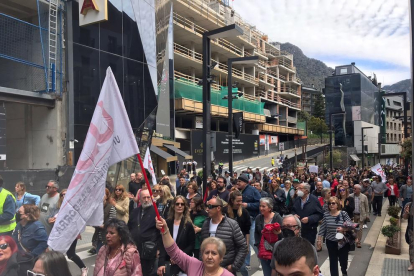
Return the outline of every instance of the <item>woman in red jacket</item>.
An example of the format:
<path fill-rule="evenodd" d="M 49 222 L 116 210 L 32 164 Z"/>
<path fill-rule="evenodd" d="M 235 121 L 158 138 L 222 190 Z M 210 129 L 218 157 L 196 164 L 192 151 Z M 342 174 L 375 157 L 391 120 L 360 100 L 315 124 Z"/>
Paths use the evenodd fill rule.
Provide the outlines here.
<path fill-rule="evenodd" d="M 388 189 L 387 192 L 389 203 L 390 206 L 394 206 L 396 203 L 398 197 L 399 199 L 399 191 L 398 186 L 395 182 L 394 184 L 394 179 L 391 177 L 390 177 L 387 184 L 386 185 Z"/>

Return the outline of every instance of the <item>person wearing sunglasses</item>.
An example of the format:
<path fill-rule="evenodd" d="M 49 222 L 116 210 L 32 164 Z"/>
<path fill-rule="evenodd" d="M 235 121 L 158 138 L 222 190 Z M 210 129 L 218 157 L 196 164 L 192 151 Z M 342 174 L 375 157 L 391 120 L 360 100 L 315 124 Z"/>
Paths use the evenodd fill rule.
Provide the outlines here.
<path fill-rule="evenodd" d="M 76 253 L 76 247 L 78 239 L 82 239 L 80 233 L 78 236 L 73 242 L 66 253 L 69 259 L 73 261 L 81 270 L 81 276 L 87 276 L 88 272 L 88 268 L 87 268 L 82 260 Z M 50 222 L 53 226 L 56 221 L 56 217 L 57 218 L 64 199 L 67 191 L 67 189 L 63 189 L 60 194 L 60 197 L 57 204 L 56 209 L 52 210 L 51 210 L 50 214 L 51 216 L 49 219 L 49 224 Z"/>
<path fill-rule="evenodd" d="M 0 236 L 0 276 L 18 276 L 27 274 L 27 270 L 32 269 L 34 262 L 34 258 L 30 254 L 26 254 L 23 252 L 18 251 L 18 247 L 17 245 L 11 236 Z"/>
<path fill-rule="evenodd" d="M 171 194 L 169 187 L 162 185 L 158 184 L 154 186 L 152 191 L 153 191 L 154 198 L 156 201 L 158 210 L 160 214 L 163 218 L 167 218 L 168 214 L 172 201 L 174 198 Z"/>
<path fill-rule="evenodd" d="M 186 199 L 182 196 L 177 196 L 172 202 L 166 222 L 167 224 L 168 230 L 171 234 L 176 244 L 180 250 L 189 256 L 192 256 L 195 243 L 195 233 L 190 216 L 190 211 Z M 166 275 L 185 275 L 185 272 L 173 261 L 162 246 L 161 248 L 159 257 L 157 275 L 162 276 L 166 273 L 168 267 L 170 272 Z"/>
<path fill-rule="evenodd" d="M 40 213 L 39 208 L 34 205 L 22 205 L 16 214 L 16 221 L 18 221 L 17 225 L 13 234 L 13 238 L 17 244 L 20 251 L 27 253 L 29 253 L 35 257 L 36 257 L 43 253 L 47 248 L 47 244 L 48 236 L 46 232 L 45 228 L 42 223 L 38 221 Z"/>
<path fill-rule="evenodd" d="M 241 269 L 248 251 L 246 241 L 238 224 L 235 220 L 229 218 L 223 214 L 223 201 L 217 197 L 208 201 L 206 206 L 207 208 L 208 217 L 203 224 L 201 232 L 201 240 L 203 241 L 210 237 L 216 237 L 221 239 L 224 243 L 226 247 L 226 252 L 220 265 L 229 271 L 235 273 Z"/>
<path fill-rule="evenodd" d="M 348 216 L 352 219 L 353 219 L 355 207 L 355 202 L 354 198 L 350 196 L 347 188 L 342 184 L 343 185 L 338 185 L 337 193 L 337 197 L 340 201 L 341 207 L 343 211 L 347 212 Z"/>
<path fill-rule="evenodd" d="M 109 203 L 115 207 L 117 214 L 117 218 L 124 221 L 126 223 L 128 223 L 129 217 L 129 207 L 130 201 L 128 196 L 123 185 L 118 184 L 115 188 L 114 192 L 112 196 L 109 200 Z"/>
<path fill-rule="evenodd" d="M 342 207 L 340 201 L 337 197 L 331 197 L 328 202 L 329 211 L 324 214 L 318 236 L 317 243 L 317 248 L 322 248 L 322 240 L 324 236 L 326 239 L 326 246 L 328 250 L 329 259 L 330 267 L 330 276 L 339 276 L 338 267 L 338 259 L 340 264 L 342 275 L 347 276 L 348 256 L 350 248 L 350 244 L 346 243 L 343 247 L 339 248 L 338 242 L 342 240 L 344 235 L 343 234 L 344 230 L 343 225 L 345 221 L 351 222 L 351 220 L 347 213 L 348 212 L 341 211 Z"/>
<path fill-rule="evenodd" d="M 69 269 L 68 264 L 65 257 L 62 253 L 55 251 L 48 251 L 50 252 L 43 253 L 37 260 L 32 270 L 28 270 L 26 276 L 47 276 L 51 275 L 68 276 L 72 276 Z"/>
<path fill-rule="evenodd" d="M 46 194 L 43 195 L 40 202 L 40 215 L 39 220 L 44 226 L 48 235 L 50 235 L 53 225 L 51 225 L 48 221 L 48 220 L 50 216 L 50 211 L 55 209 L 58 201 L 59 199 L 59 194 L 58 190 L 59 188 L 59 184 L 54 180 L 50 180 L 47 184 L 45 188 L 46 188 Z"/>

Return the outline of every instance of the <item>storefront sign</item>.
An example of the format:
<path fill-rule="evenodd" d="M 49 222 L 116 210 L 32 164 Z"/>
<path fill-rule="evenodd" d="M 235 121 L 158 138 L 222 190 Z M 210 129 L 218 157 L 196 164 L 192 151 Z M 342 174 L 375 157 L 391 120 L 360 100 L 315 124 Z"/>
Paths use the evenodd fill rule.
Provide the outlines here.
<path fill-rule="evenodd" d="M 201 116 L 196 116 L 196 124 L 195 128 L 198 129 L 202 129 L 203 127 L 203 117 Z"/>
<path fill-rule="evenodd" d="M 83 26 L 108 20 L 108 5 L 107 0 L 80 0 L 79 5 L 79 26 Z"/>

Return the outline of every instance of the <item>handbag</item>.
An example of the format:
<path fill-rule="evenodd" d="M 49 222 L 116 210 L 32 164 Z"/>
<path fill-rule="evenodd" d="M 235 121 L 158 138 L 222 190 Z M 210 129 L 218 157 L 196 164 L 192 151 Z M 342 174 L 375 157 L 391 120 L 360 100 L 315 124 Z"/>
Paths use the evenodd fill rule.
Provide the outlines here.
<path fill-rule="evenodd" d="M 153 260 L 156 258 L 157 250 L 157 245 L 155 242 L 151 241 L 147 241 L 143 243 L 142 248 L 142 253 L 140 257 L 141 259 L 148 260 Z"/>

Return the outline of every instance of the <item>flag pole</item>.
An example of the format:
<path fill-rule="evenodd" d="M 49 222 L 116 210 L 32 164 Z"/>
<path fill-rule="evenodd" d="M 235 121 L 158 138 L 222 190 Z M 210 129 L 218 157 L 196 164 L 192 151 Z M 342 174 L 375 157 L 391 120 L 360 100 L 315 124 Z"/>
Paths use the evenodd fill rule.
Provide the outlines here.
<path fill-rule="evenodd" d="M 138 159 L 144 176 L 147 187 L 150 194 L 151 200 L 153 204 L 154 209 L 157 217 L 157 219 L 161 221 L 161 218 L 158 209 L 154 200 L 153 199 L 153 195 L 145 169 L 140 154 L 137 154 Z M 163 229 L 162 227 L 161 232 L 164 233 L 164 228 Z"/>

